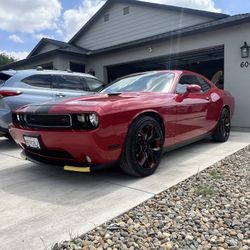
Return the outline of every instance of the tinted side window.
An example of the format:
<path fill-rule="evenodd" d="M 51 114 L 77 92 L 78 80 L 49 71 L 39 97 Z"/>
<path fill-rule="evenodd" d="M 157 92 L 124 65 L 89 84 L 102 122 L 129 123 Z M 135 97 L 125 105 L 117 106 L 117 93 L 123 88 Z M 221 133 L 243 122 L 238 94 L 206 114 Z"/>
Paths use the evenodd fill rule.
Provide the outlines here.
<path fill-rule="evenodd" d="M 190 85 L 195 84 L 200 86 L 202 90 L 202 92 L 206 92 L 211 88 L 210 84 L 209 84 L 202 78 L 192 75 L 186 75 L 182 76 L 177 85 L 176 93 L 185 93 L 188 85 Z"/>
<path fill-rule="evenodd" d="M 53 88 L 60 89 L 75 90 L 80 91 L 78 90 L 83 91 L 83 84 L 81 82 L 80 77 L 76 76 L 64 75 L 58 75 L 54 76 L 56 80 L 53 83 Z"/>
<path fill-rule="evenodd" d="M 39 75 L 33 75 L 23 79 L 22 82 L 23 82 L 34 87 L 45 88 L 50 88 L 51 86 L 51 75 L 41 75 L 37 74 Z"/>
<path fill-rule="evenodd" d="M 90 91 L 97 92 L 102 90 L 104 86 L 103 87 L 103 83 L 93 78 L 90 78 L 86 77 L 81 79 L 83 80 L 85 84 L 87 89 L 86 90 L 86 91 Z"/>
<path fill-rule="evenodd" d="M 207 92 L 211 87 L 209 83 L 206 82 L 203 78 L 197 77 L 197 78 L 199 82 L 200 87 L 201 86 L 203 92 Z"/>
<path fill-rule="evenodd" d="M 198 80 L 195 76 L 191 75 L 185 75 L 181 77 L 177 85 L 176 92 L 179 93 L 185 93 L 187 90 L 187 86 L 189 85 L 196 84 L 200 85 Z"/>

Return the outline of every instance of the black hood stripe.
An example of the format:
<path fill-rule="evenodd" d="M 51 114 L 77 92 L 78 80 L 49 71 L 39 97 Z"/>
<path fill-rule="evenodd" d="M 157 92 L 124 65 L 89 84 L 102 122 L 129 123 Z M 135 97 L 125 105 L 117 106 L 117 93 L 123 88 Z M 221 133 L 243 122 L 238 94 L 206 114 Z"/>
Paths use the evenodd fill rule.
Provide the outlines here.
<path fill-rule="evenodd" d="M 49 104 L 47 105 L 42 105 L 36 106 L 34 105 L 28 106 L 28 108 L 26 112 L 29 113 L 37 113 L 48 114 L 50 109 L 56 105 L 52 104 Z"/>

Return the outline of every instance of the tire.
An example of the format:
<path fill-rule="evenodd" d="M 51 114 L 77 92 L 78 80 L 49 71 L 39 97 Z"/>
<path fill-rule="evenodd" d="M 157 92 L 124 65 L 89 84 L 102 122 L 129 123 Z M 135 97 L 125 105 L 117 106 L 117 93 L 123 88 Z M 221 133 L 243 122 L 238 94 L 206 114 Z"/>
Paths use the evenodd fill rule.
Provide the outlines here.
<path fill-rule="evenodd" d="M 228 109 L 224 108 L 221 113 L 218 123 L 212 135 L 213 140 L 217 142 L 226 142 L 228 139 L 230 135 L 231 126 L 231 122 L 230 113 Z"/>
<path fill-rule="evenodd" d="M 120 164 L 121 169 L 126 173 L 133 176 L 140 177 L 145 177 L 153 174 L 158 167 L 160 163 L 162 153 L 163 145 L 163 133 L 161 128 L 158 122 L 153 118 L 149 116 L 141 116 L 135 120 L 129 129 L 123 151 L 123 153 Z"/>

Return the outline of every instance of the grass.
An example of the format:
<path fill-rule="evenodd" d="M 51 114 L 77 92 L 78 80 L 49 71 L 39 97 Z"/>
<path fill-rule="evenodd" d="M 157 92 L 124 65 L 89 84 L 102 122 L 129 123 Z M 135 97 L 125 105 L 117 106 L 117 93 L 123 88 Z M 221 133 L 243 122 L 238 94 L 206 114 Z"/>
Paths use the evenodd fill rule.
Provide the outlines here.
<path fill-rule="evenodd" d="M 209 173 L 210 176 L 215 179 L 219 179 L 222 178 L 222 174 L 219 170 L 213 169 L 215 170 L 211 170 Z"/>
<path fill-rule="evenodd" d="M 215 193 L 214 189 L 210 186 L 199 186 L 197 189 L 197 194 L 200 195 L 205 196 L 203 197 L 211 196 Z"/>

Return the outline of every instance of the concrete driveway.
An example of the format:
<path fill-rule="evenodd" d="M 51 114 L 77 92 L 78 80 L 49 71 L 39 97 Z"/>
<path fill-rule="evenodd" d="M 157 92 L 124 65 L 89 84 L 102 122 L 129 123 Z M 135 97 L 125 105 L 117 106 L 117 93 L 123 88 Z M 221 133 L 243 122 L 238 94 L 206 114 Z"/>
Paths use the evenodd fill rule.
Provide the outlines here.
<path fill-rule="evenodd" d="M 5 250 L 20 249 L 48 249 L 52 244 L 86 232 L 96 226 L 124 212 L 156 194 L 192 175 L 204 169 L 225 157 L 246 146 L 250 143 L 250 133 L 233 132 L 228 142 L 221 144 L 205 140 L 169 153 L 165 155 L 158 171 L 152 176 L 143 179 L 139 179 L 127 176 L 116 169 L 109 169 L 87 174 L 64 172 L 61 168 L 40 166 L 24 161 L 19 157 L 20 151 L 13 142 L 0 138 L 0 249 Z"/>

